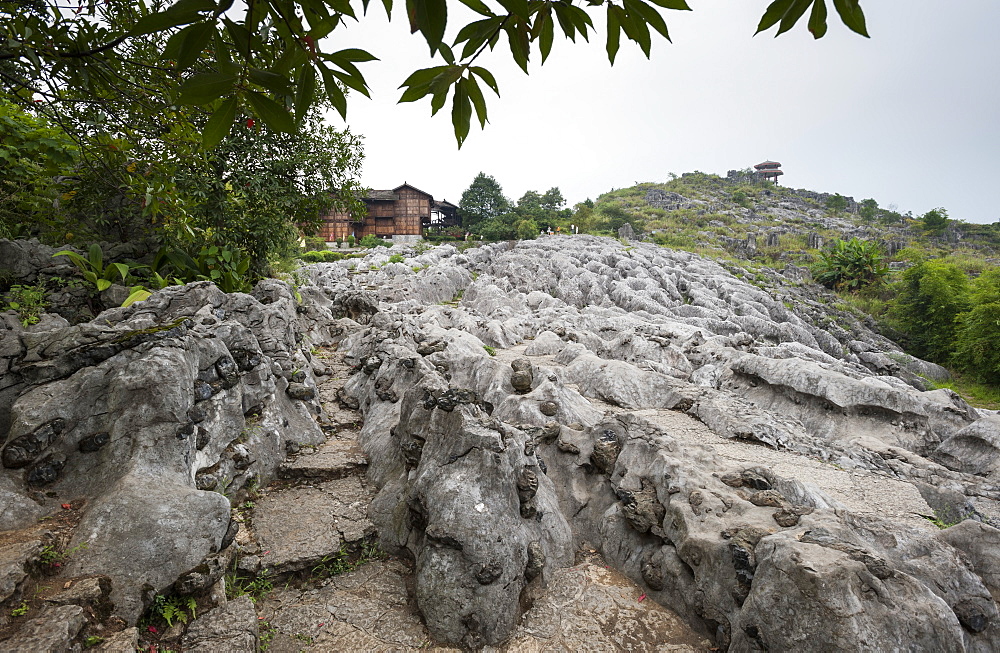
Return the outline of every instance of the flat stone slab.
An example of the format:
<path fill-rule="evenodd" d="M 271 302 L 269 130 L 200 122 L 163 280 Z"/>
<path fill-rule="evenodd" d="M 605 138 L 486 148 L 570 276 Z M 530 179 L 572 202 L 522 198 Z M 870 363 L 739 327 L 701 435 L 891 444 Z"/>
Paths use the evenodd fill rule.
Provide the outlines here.
<path fill-rule="evenodd" d="M 410 572 L 401 562 L 394 560 L 381 560 L 371 562 L 355 570 L 332 578 L 317 588 L 304 590 L 287 589 L 271 592 L 259 613 L 278 632 L 269 647 L 269 653 L 285 653 L 339 651 L 361 651 L 380 652 L 417 650 L 442 652 L 459 650 L 432 647 L 426 630 L 419 615 L 409 597 L 407 586 Z"/>
<path fill-rule="evenodd" d="M 637 653 L 671 651 L 711 651 L 711 643 L 698 635 L 669 610 L 644 597 L 643 591 L 625 576 L 589 561 L 573 567 L 556 570 L 532 608 L 524 615 L 512 638 L 501 646 L 482 649 L 492 653 L 524 653 L 596 651 L 633 651 Z M 411 571 L 398 560 L 380 560 L 333 578 L 318 587 L 304 590 L 288 589 L 273 591 L 260 608 L 260 614 L 277 632 L 268 653 L 289 653 L 329 651 L 459 651 L 434 645 L 408 593 Z"/>
<path fill-rule="evenodd" d="M 315 486 L 291 488 L 271 493 L 262 498 L 253 510 L 252 529 L 256 540 L 264 553 L 262 559 L 265 567 L 275 573 L 298 571 L 313 566 L 325 557 L 337 554 L 343 543 L 358 542 L 374 532 L 374 527 L 367 517 L 367 510 L 372 498 L 372 492 L 360 477 L 351 476 L 320 483 Z"/>
<path fill-rule="evenodd" d="M 249 596 L 241 596 L 209 611 L 192 622 L 183 640 L 184 650 L 190 653 L 239 653 L 258 650 L 259 646 L 258 631 L 258 621 L 253 602 Z"/>
<path fill-rule="evenodd" d="M 637 585 L 616 571 L 588 561 L 573 567 L 555 570 L 548 585 L 529 611 L 525 613 L 513 637 L 496 650 L 503 653 L 538 653 L 592 651 L 629 651 L 637 653 L 671 651 L 713 651 L 711 642 L 696 633 L 673 612 L 649 599 Z"/>
<path fill-rule="evenodd" d="M 280 478 L 289 479 L 311 479 L 332 480 L 360 474 L 367 468 L 368 462 L 357 440 L 333 438 L 327 441 L 313 453 L 302 452 L 296 458 L 281 465 L 278 473 Z"/>

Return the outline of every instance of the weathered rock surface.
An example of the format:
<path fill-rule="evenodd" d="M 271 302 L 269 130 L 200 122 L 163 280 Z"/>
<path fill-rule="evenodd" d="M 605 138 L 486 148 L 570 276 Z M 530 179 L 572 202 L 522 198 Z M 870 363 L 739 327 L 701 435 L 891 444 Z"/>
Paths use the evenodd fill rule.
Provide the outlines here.
<path fill-rule="evenodd" d="M 370 513 L 384 545 L 415 560 L 414 595 L 433 639 L 460 646 L 500 645 L 515 633 L 523 596 L 553 583 L 556 570 L 569 564 L 572 550 L 587 545 L 717 645 L 732 650 L 793 650 L 807 645 L 818 648 L 989 650 L 999 644 L 989 555 L 979 550 L 983 574 L 924 518 L 953 493 L 966 497 L 967 512 L 991 535 L 999 488 L 945 457 L 944 441 L 981 433 L 991 418 L 944 391 L 923 392 L 911 359 L 859 322 L 838 324 L 824 318 L 822 303 L 795 285 L 765 290 L 747 284 L 710 260 L 650 246 L 583 237 L 557 237 L 453 253 L 436 261 L 439 279 L 463 280 L 454 267 L 476 271 L 457 306 L 427 305 L 410 273 L 375 271 L 365 283 L 380 288 L 380 311 L 340 343 L 356 370 L 341 392 L 366 415 L 360 440 L 370 461 L 369 476 L 379 490 Z M 982 445 L 977 470 L 987 470 L 997 455 Z M 885 626 L 891 612 L 905 617 Z"/>
<path fill-rule="evenodd" d="M 436 645 L 485 650 L 700 650 L 708 644 L 724 650 L 998 650 L 1000 584 L 996 418 L 945 390 L 926 392 L 919 374 L 938 374 L 856 320 L 830 319 L 821 291 L 779 281 L 765 291 L 696 255 L 608 239 L 558 236 L 459 251 L 448 245 L 420 253 L 403 248 L 406 264 L 388 263 L 392 252 L 374 251 L 361 261 L 306 266 L 301 306 L 282 282 L 262 282 L 252 295 L 224 295 L 205 283 L 170 289 L 72 328 L 56 320 L 26 331 L 6 318 L 0 340 L 2 442 L 0 484 L 5 530 L 24 527 L 72 500 L 82 513 L 70 545 L 86 543 L 65 565 L 67 575 L 107 574 L 117 615 L 132 623 L 150 599 L 202 568 L 215 602 L 223 602 L 211 565 L 236 557 L 241 573 L 304 573 L 377 536 L 384 550 L 407 561 L 381 560 L 321 584 L 274 591 L 256 616 L 248 606 L 224 603 L 192 622 L 185 645 L 214 651 L 252 647 L 258 615 L 278 628 L 271 650 L 403 650 Z M 227 501 L 277 476 L 283 479 L 241 508 L 238 534 Z M 309 348 L 336 344 L 345 364 L 314 359 Z M 12 548 L 12 597 L 23 584 L 25 564 Z M 577 553 L 594 550 L 608 564 L 573 566 Z M 940 531 L 927 519 L 935 516 L 961 524 Z"/>
<path fill-rule="evenodd" d="M 258 620 L 254 605 L 249 596 L 244 596 L 230 601 L 219 607 L 213 609 L 194 621 L 188 629 L 183 639 L 184 650 L 190 653 L 241 653 L 258 650 L 259 641 Z"/>
<path fill-rule="evenodd" d="M 323 411 L 316 399 L 295 400 L 286 393 L 295 369 L 304 370 L 293 383 L 304 388 L 316 388 L 302 334 L 309 333 L 313 343 L 332 342 L 331 327 L 338 317 L 313 305 L 310 318 L 297 311 L 297 301 L 284 283 L 265 280 L 252 295 L 226 295 L 207 282 L 165 289 L 144 302 L 103 312 L 99 320 L 74 326 L 63 323 L 44 329 L 21 329 L 18 322 L 0 333 L 4 388 L 0 394 L 1 498 L 0 527 L 10 531 L 61 511 L 61 504 L 80 504 L 82 517 L 66 547 L 76 553 L 62 565 L 64 576 L 106 574 L 112 578 L 112 598 L 117 615 L 133 623 L 155 593 L 167 591 L 178 577 L 229 543 L 230 497 L 273 477 L 290 443 L 315 446 L 325 439 L 316 421 Z"/>

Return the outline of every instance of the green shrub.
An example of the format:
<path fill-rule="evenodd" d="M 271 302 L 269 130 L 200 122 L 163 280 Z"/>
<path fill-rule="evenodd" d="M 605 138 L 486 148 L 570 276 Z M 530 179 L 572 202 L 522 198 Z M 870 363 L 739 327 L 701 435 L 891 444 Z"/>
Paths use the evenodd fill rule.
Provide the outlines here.
<path fill-rule="evenodd" d="M 358 244 L 362 247 L 367 248 L 371 248 L 379 246 L 387 247 L 391 247 L 393 243 L 382 239 L 372 234 L 365 235 Z"/>
<path fill-rule="evenodd" d="M 868 286 L 877 285 L 883 281 L 889 271 L 881 247 L 873 241 L 863 241 L 853 237 L 850 241 L 836 240 L 829 251 L 820 253 L 820 259 L 812 268 L 813 278 L 819 283 L 836 290 L 856 291 Z"/>
<path fill-rule="evenodd" d="M 322 250 L 320 251 L 310 251 L 302 253 L 298 258 L 309 263 L 333 262 L 355 257 L 352 254 L 330 250 Z"/>
<path fill-rule="evenodd" d="M 4 310 L 15 310 L 23 326 L 27 327 L 38 322 L 47 305 L 47 294 L 43 284 L 35 285 L 12 285 L 6 296 L 7 302 Z"/>
<path fill-rule="evenodd" d="M 1000 308 L 1000 302 L 992 302 L 977 305 L 970 311 L 959 316 L 956 321 L 955 351 L 953 357 L 954 363 L 977 379 L 987 383 L 1000 384 Z"/>
<path fill-rule="evenodd" d="M 391 263 L 404 263 L 405 258 L 402 254 L 397 253 L 390 255 L 388 262 Z"/>
<path fill-rule="evenodd" d="M 890 311 L 890 324 L 904 335 L 914 355 L 940 362 L 946 362 L 954 351 L 956 334 L 956 318 L 971 307 L 970 288 L 967 277 L 957 266 L 937 260 L 921 261 L 904 272 L 898 295 Z"/>

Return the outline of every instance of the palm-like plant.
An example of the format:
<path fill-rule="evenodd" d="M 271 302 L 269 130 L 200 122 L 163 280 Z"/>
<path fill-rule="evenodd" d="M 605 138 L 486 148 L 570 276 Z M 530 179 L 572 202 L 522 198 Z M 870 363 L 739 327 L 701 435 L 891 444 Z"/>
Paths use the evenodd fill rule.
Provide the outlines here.
<path fill-rule="evenodd" d="M 864 241 L 853 237 L 850 241 L 837 240 L 829 251 L 820 254 L 820 259 L 811 269 L 815 281 L 835 290 L 857 291 L 863 288 L 881 283 L 889 272 L 881 246 L 873 241 Z"/>

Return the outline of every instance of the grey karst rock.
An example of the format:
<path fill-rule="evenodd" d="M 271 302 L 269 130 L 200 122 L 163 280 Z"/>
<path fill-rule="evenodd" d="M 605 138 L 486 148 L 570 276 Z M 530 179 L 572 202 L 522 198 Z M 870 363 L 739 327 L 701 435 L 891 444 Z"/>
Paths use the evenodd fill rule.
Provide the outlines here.
<path fill-rule="evenodd" d="M 15 596 L 20 584 L 26 579 L 36 564 L 45 545 L 44 540 L 44 533 L 36 533 L 26 532 L 20 537 L 13 536 L 11 541 L 0 545 L 0 604 Z"/>
<path fill-rule="evenodd" d="M 955 493 L 965 497 L 976 519 L 994 519 L 1000 493 L 983 479 L 927 458 L 942 444 L 982 420 L 981 414 L 943 391 L 920 392 L 913 364 L 890 342 L 856 319 L 827 306 L 820 291 L 791 285 L 774 273 L 771 292 L 751 286 L 715 263 L 690 254 L 587 237 L 551 237 L 528 242 L 482 247 L 435 261 L 434 266 L 475 269 L 457 307 L 421 306 L 417 291 L 380 290 L 380 311 L 365 328 L 343 338 L 340 349 L 362 369 L 342 389 L 366 416 L 361 438 L 377 493 L 371 513 L 384 547 L 409 550 L 415 561 L 416 601 L 435 639 L 461 647 L 501 641 L 514 633 L 513 587 L 542 593 L 573 546 L 591 545 L 618 569 L 720 647 L 738 650 L 801 648 L 805 632 L 819 648 L 939 648 L 943 650 L 987 650 L 997 645 L 996 610 L 984 579 L 962 548 L 935 538 L 936 529 L 920 517 Z M 533 387 L 521 395 L 511 383 L 511 362 L 529 360 Z M 572 533 L 556 538 L 560 526 L 535 531 L 538 517 L 563 521 Z M 512 581 L 510 566 L 521 569 L 521 581 L 503 593 L 495 588 Z M 824 596 L 799 592 L 811 582 L 823 582 Z M 908 616 L 896 626 L 879 626 L 894 611 Z M 495 359 L 482 350 L 483 343 L 497 347 Z M 337 283 L 361 284 L 352 276 Z M 386 401 L 388 387 L 399 401 Z"/>
<path fill-rule="evenodd" d="M 140 303 L 73 327 L 56 321 L 28 331 L 4 315 L 0 339 L 0 419 L 3 425 L 0 520 L 10 529 L 31 525 L 67 500 L 86 499 L 70 546 L 88 542 L 66 565 L 66 573 L 108 575 L 117 614 L 132 622 L 153 594 L 173 587 L 219 594 L 214 571 L 238 548 L 243 573 L 310 570 L 346 543 L 358 547 L 374 538 L 399 560 L 378 561 L 309 588 L 277 590 L 259 608 L 224 605 L 194 620 L 185 643 L 200 650 L 253 650 L 257 615 L 276 624 L 275 650 L 404 650 L 434 645 L 493 650 L 576 650 L 589 647 L 699 650 L 706 642 L 722 650 L 899 650 L 990 651 L 1000 649 L 997 605 L 1000 491 L 994 483 L 996 418 L 946 390 L 926 391 L 918 374 L 939 374 L 833 304 L 825 292 L 765 269 L 748 284 L 741 268 L 654 246 L 585 236 L 558 236 L 471 248 L 400 249 L 406 264 L 387 263 L 390 253 L 372 250 L 363 259 L 305 266 L 300 289 L 265 281 L 251 295 L 224 295 L 207 283 L 167 289 Z M 231 520 L 227 498 L 279 474 L 283 482 L 257 499 L 252 511 Z M 23 570 L 36 549 L 12 555 L 11 597 L 24 588 Z M 324 343 L 338 346 L 335 363 L 309 350 Z M 967 520 L 941 531 L 924 517 L 951 518 Z M 605 561 L 574 568 L 574 553 Z M 742 212 L 740 220 L 771 219 L 772 214 Z"/>
<path fill-rule="evenodd" d="M 86 622 L 85 610 L 78 605 L 48 606 L 20 629 L 17 637 L 0 642 L 0 653 L 57 653 L 80 650 L 79 645 L 72 643 Z"/>
<path fill-rule="evenodd" d="M 183 638 L 184 651 L 203 653 L 242 653 L 259 650 L 258 618 L 252 601 L 249 596 L 241 596 L 210 610 L 192 622 Z"/>
<path fill-rule="evenodd" d="M 988 415 L 970 424 L 939 444 L 931 455 L 933 459 L 951 469 L 971 474 L 996 476 L 1000 451 L 1000 416 Z"/>
<path fill-rule="evenodd" d="M 272 367 L 307 370 L 302 387 L 314 387 L 301 343 L 302 330 L 294 298 L 286 285 L 268 281 L 257 289 L 265 304 L 248 295 L 226 295 L 207 282 L 168 288 L 137 304 L 104 312 L 99 322 L 37 330 L 3 332 L 7 386 L 17 391 L 1 396 L 0 412 L 9 426 L 3 442 L 0 492 L 10 496 L 2 514 L 5 528 L 18 528 L 59 510 L 60 503 L 85 498 L 82 516 L 68 547 L 81 547 L 64 566 L 66 575 L 107 574 L 112 580 L 112 597 L 117 615 L 134 622 L 150 597 L 145 588 L 161 593 L 225 544 L 231 521 L 228 494 L 273 477 L 286 452 L 285 441 L 316 445 L 325 438 L 316 421 L 323 411 L 314 397 L 289 398 L 286 379 L 274 375 Z"/>

